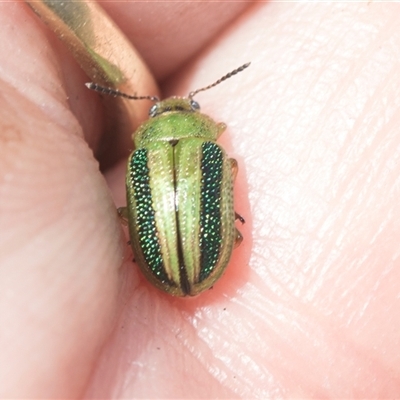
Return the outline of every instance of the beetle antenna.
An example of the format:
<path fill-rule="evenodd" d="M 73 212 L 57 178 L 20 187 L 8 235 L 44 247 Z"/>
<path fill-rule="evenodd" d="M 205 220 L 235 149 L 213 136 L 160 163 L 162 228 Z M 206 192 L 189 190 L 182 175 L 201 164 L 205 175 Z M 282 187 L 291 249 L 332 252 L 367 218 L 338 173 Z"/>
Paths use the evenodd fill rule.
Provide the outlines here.
<path fill-rule="evenodd" d="M 222 77 L 212 84 L 202 88 L 196 90 L 189 93 L 188 98 L 191 99 L 198 93 L 209 89 L 228 79 L 229 78 L 238 73 L 249 67 L 251 63 L 249 62 L 232 71 Z"/>
<path fill-rule="evenodd" d="M 122 97 L 133 100 L 150 100 L 155 102 L 159 101 L 158 97 L 154 96 L 140 96 L 130 95 L 122 92 L 118 90 L 106 87 L 101 86 L 95 83 L 89 82 L 91 83 L 85 83 L 85 87 L 86 86 L 90 89 L 103 94 L 111 95 L 115 97 L 119 96 Z"/>

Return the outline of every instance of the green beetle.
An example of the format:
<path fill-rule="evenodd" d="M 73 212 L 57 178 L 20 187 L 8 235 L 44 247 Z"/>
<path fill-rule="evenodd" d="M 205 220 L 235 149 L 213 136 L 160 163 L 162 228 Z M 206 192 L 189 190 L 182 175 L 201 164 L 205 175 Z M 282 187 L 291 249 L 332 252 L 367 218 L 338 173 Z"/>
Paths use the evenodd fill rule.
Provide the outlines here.
<path fill-rule="evenodd" d="M 105 88 L 92 83 L 86 85 L 91 89 L 104 93 L 135 99 L 149 99 L 157 102 L 149 110 L 150 119 L 143 123 L 133 135 L 135 149 L 128 159 L 126 179 L 127 207 L 119 209 L 120 215 L 127 221 L 135 259 L 147 279 L 158 288 L 174 296 L 194 296 L 211 287 L 222 275 L 230 259 L 234 247 L 241 243 L 242 236 L 235 226 L 235 218 L 244 221 L 233 209 L 233 184 L 238 169 L 236 160 L 228 158 L 224 150 L 216 141 L 227 126 L 223 123 L 217 123 L 208 116 L 199 112 L 200 106 L 192 97 L 199 92 L 208 89 L 248 67 L 249 63 L 234 70 L 211 85 L 190 93 L 187 97 L 172 97 L 162 101 L 150 96 L 131 96 L 113 89 Z"/>

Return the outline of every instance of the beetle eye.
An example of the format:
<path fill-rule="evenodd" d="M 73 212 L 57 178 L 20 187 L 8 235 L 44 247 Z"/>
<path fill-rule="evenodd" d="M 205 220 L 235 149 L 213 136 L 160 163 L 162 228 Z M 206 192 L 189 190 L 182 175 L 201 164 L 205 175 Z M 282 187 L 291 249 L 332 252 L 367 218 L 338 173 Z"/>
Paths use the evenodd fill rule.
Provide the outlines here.
<path fill-rule="evenodd" d="M 190 103 L 192 110 L 200 110 L 200 106 L 198 102 L 194 100 L 191 100 Z"/>
<path fill-rule="evenodd" d="M 150 117 L 154 117 L 157 113 L 158 109 L 158 105 L 156 104 L 154 104 L 149 110 L 149 115 Z"/>

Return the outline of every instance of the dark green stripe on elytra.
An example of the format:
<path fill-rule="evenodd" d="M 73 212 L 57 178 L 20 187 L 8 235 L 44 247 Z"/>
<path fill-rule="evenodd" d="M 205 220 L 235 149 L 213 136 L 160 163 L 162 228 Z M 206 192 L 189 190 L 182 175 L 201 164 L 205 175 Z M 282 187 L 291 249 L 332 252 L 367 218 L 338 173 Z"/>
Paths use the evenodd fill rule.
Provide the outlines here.
<path fill-rule="evenodd" d="M 203 142 L 202 147 L 201 172 L 202 172 L 201 191 L 200 239 L 201 259 L 200 282 L 208 277 L 215 267 L 218 260 L 221 242 L 221 211 L 220 207 L 222 178 L 223 158 L 222 151 L 218 145 L 212 142 Z"/>
<path fill-rule="evenodd" d="M 149 173 L 147 151 L 146 149 L 137 149 L 134 153 L 131 159 L 130 170 L 131 179 L 133 184 L 137 218 L 136 224 L 138 232 L 138 240 L 147 264 L 157 279 L 164 283 L 168 281 L 164 268 L 163 263 L 160 244 L 157 237 L 157 230 L 155 220 L 155 213 L 152 204 L 152 197 L 151 193 Z"/>

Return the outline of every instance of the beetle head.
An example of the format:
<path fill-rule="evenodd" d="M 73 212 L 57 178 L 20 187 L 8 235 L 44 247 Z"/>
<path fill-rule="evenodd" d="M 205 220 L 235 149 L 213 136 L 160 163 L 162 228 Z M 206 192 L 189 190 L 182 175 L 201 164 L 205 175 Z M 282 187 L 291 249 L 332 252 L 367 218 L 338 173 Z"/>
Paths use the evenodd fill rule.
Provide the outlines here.
<path fill-rule="evenodd" d="M 150 108 L 149 113 L 149 117 L 155 117 L 162 114 L 170 112 L 195 112 L 200 109 L 200 105 L 194 100 L 190 98 L 178 97 L 172 97 L 167 99 L 160 101 L 156 103 Z"/>

